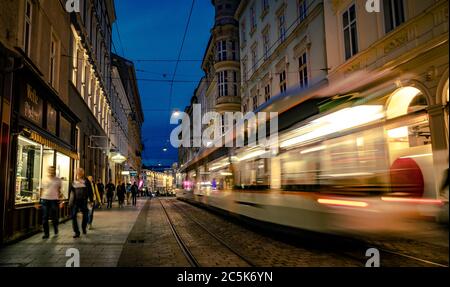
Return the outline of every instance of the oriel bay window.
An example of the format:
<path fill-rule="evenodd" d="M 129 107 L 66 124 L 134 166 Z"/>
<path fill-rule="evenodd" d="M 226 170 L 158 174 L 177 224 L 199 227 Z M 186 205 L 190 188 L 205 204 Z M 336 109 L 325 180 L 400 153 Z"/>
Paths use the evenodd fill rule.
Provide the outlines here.
<path fill-rule="evenodd" d="M 227 59 L 227 48 L 226 41 L 224 40 L 217 42 L 217 55 L 218 61 L 226 61 Z"/>
<path fill-rule="evenodd" d="M 226 96 L 228 96 L 228 71 L 222 71 L 218 73 L 218 83 L 219 97 Z"/>
<path fill-rule="evenodd" d="M 236 71 L 231 72 L 233 73 L 233 96 L 239 96 L 238 91 L 238 76 Z"/>
<path fill-rule="evenodd" d="M 237 46 L 236 41 L 231 41 L 230 44 L 231 42 L 231 46 L 232 60 L 235 61 L 236 61 L 238 57 L 237 56 Z"/>

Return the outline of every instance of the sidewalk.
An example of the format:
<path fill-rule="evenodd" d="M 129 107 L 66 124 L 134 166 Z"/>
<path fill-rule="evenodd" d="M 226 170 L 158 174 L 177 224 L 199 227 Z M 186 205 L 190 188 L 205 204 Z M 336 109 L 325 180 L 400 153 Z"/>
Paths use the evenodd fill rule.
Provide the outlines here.
<path fill-rule="evenodd" d="M 93 229 L 88 231 L 87 235 L 81 235 L 81 238 L 73 239 L 72 223 L 70 220 L 60 225 L 59 235 L 54 237 L 51 225 L 50 239 L 42 240 L 43 233 L 39 233 L 27 239 L 12 245 L 0 248 L 0 266 L 23 267 L 65 267 L 67 260 L 71 257 L 66 257 L 66 251 L 70 248 L 75 248 L 79 250 L 80 254 L 80 267 L 113 267 L 117 266 L 123 247 L 126 242 L 130 232 L 134 225 L 139 214 L 147 199 L 138 199 L 137 207 L 127 206 L 121 210 L 117 206 L 117 202 L 113 203 L 113 210 L 101 209 L 96 209 L 94 216 Z M 81 226 L 81 214 L 79 214 L 79 221 Z"/>

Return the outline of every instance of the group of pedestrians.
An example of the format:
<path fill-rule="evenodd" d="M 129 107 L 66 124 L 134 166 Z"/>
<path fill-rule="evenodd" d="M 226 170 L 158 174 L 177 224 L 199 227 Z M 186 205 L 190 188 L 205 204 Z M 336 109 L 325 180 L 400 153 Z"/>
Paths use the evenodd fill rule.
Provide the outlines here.
<path fill-rule="evenodd" d="M 84 169 L 78 168 L 76 173 L 76 177 L 69 190 L 69 208 L 71 212 L 72 220 L 72 225 L 74 233 L 74 238 L 79 238 L 82 232 L 87 235 L 87 229 L 93 229 L 94 211 L 97 208 L 102 208 L 104 201 L 104 197 L 106 196 L 107 209 L 111 209 L 116 194 L 119 204 L 119 208 L 123 208 L 126 198 L 129 205 L 129 198 L 132 197 L 132 205 L 136 206 L 137 200 L 138 188 L 137 183 L 125 185 L 125 183 L 119 181 L 117 188 L 111 181 L 105 186 L 99 178 L 96 184 L 92 176 L 85 177 Z M 62 181 L 57 177 L 55 168 L 53 166 L 48 168 L 48 176 L 43 182 L 41 193 L 41 204 L 43 211 L 43 224 L 44 234 L 43 239 L 49 238 L 49 219 L 51 216 L 55 235 L 58 235 L 59 209 L 64 197 L 61 191 L 62 185 Z M 82 214 L 81 233 L 78 222 L 77 216 L 80 211 Z"/>

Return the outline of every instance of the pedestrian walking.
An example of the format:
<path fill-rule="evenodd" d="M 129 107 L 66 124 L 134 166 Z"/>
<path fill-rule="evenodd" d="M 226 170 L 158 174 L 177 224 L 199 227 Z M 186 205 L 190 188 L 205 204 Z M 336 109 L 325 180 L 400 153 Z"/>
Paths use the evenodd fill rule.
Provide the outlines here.
<path fill-rule="evenodd" d="M 133 206 L 136 206 L 137 202 L 137 197 L 139 190 L 138 192 L 138 187 L 135 181 L 134 183 L 131 187 L 132 203 Z"/>
<path fill-rule="evenodd" d="M 71 208 L 72 218 L 72 225 L 74 233 L 75 233 L 74 238 L 80 238 L 80 232 L 77 217 L 78 212 L 81 211 L 83 216 L 82 219 L 82 228 L 83 234 L 87 234 L 88 215 L 88 202 L 93 203 L 94 199 L 91 184 L 85 177 L 84 169 L 80 168 L 77 171 L 77 178 L 72 184 L 69 195 L 69 207 Z"/>
<path fill-rule="evenodd" d="M 51 216 L 55 236 L 58 235 L 59 211 L 59 201 L 64 198 L 61 192 L 62 183 L 60 178 L 56 177 L 56 172 L 54 166 L 50 166 L 48 169 L 48 177 L 43 181 L 42 186 L 40 199 L 43 213 L 43 217 L 42 217 L 44 233 L 43 239 L 49 239 L 49 219 Z"/>
<path fill-rule="evenodd" d="M 100 206 L 103 207 L 105 195 L 105 187 L 103 183 L 102 184 L 102 180 L 103 179 L 99 178 L 97 183 L 97 187 L 100 197 L 101 201 L 100 199 Z"/>
<path fill-rule="evenodd" d="M 114 184 L 113 184 L 111 180 L 110 181 L 106 186 L 105 188 L 106 190 L 107 204 L 107 208 L 110 209 L 112 208 L 112 204 L 114 196 L 114 193 L 116 188 Z"/>
<path fill-rule="evenodd" d="M 93 196 L 94 200 L 91 205 L 90 203 L 89 206 L 89 219 L 88 223 L 89 229 L 93 229 L 94 212 L 97 207 L 101 201 L 97 186 L 94 181 L 92 176 L 88 176 L 88 181 L 90 185 L 93 192 Z"/>
<path fill-rule="evenodd" d="M 125 196 L 126 192 L 125 188 L 125 184 L 119 181 L 119 183 L 117 187 L 117 195 L 119 203 L 119 208 L 122 208 L 124 205 Z"/>
<path fill-rule="evenodd" d="M 130 205 L 131 191 L 131 184 L 129 183 L 127 183 L 126 188 L 126 199 L 127 205 Z"/>

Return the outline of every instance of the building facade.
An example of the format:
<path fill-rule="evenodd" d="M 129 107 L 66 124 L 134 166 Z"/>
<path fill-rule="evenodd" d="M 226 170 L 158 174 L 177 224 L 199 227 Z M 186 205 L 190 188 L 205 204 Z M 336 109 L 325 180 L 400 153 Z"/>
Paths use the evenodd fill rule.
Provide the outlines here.
<path fill-rule="evenodd" d="M 213 0 L 212 3 L 215 9 L 215 20 L 202 62 L 202 68 L 205 74 L 199 82 L 198 86 L 195 91 L 190 104 L 185 110 L 186 115 L 193 115 L 193 104 L 201 104 L 201 119 L 207 112 L 215 112 L 221 117 L 214 120 L 220 120 L 225 130 L 224 115 L 225 112 L 235 112 L 241 110 L 241 99 L 239 86 L 240 78 L 240 66 L 239 62 L 240 58 L 239 43 L 239 27 L 234 15 L 241 1 L 239 0 Z M 183 146 L 179 148 L 179 163 L 181 168 L 195 157 L 202 149 L 198 147 L 191 148 Z M 211 123 L 202 125 L 201 135 L 206 128 L 214 124 L 210 122 Z M 191 130 L 191 144 L 195 140 Z"/>
<path fill-rule="evenodd" d="M 141 130 L 144 119 L 139 91 L 137 83 L 135 68 L 133 62 L 114 54 L 113 57 L 115 67 L 118 73 L 126 95 L 129 106 L 128 110 L 124 110 L 127 123 L 127 132 L 126 136 L 127 146 L 127 160 L 124 165 L 125 170 L 137 175 L 127 179 L 132 182 L 139 179 L 139 174 L 141 174 L 142 158 L 142 154 L 143 146 L 141 136 Z"/>
<path fill-rule="evenodd" d="M 70 60 L 70 77 L 69 104 L 82 121 L 77 125 L 77 144 L 80 161 L 76 165 L 85 169 L 86 175 L 92 175 L 96 180 L 101 179 L 104 183 L 107 178 L 109 168 L 108 157 L 108 152 L 111 122 L 111 104 L 112 100 L 111 89 L 111 60 L 112 26 L 115 20 L 114 1 L 81 1 L 80 13 L 71 13 L 71 31 L 70 50 L 67 56 Z"/>
<path fill-rule="evenodd" d="M 47 168 L 55 165 L 57 174 L 63 181 L 62 192 L 67 198 L 69 185 L 72 180 L 75 163 L 78 159 L 76 140 L 76 125 L 80 122 L 79 118 L 69 107 L 69 61 L 63 56 L 70 53 L 70 16 L 61 5 L 54 5 L 50 2 L 25 0 L 21 1 L 1 1 L 0 6 L 1 93 L 2 97 L 1 108 L 2 127 L 1 131 L 0 222 L 0 242 L 11 241 L 38 230 L 41 222 L 41 209 L 35 206 L 39 203 L 42 180 L 47 177 Z M 61 208 L 60 218 L 68 217 L 69 213 L 67 208 Z"/>
<path fill-rule="evenodd" d="M 207 84 L 206 91 L 206 102 L 210 102 L 214 103 L 214 110 L 221 114 L 227 111 L 240 111 L 240 94 L 238 86 L 240 76 L 239 61 L 239 28 L 237 22 L 234 18 L 234 14 L 238 6 L 240 1 L 220 0 L 215 0 L 211 2 L 215 8 L 215 22 L 211 32 L 211 36 L 202 63 L 202 68 L 205 73 L 205 79 Z"/>
<path fill-rule="evenodd" d="M 111 126 L 110 147 L 115 153 L 124 157 L 122 163 L 116 163 L 110 157 L 110 179 L 114 184 L 118 184 L 119 180 L 123 182 L 122 172 L 128 170 L 125 166 L 128 158 L 128 114 L 131 109 L 131 104 L 128 97 L 117 66 L 118 59 L 115 58 L 113 53 L 112 70 L 112 95 Z"/>
<path fill-rule="evenodd" d="M 239 22 L 240 32 L 241 78 L 242 112 L 254 111 L 274 97 L 282 94 L 291 88 L 298 88 L 305 89 L 323 82 L 327 76 L 327 65 L 326 56 L 323 1 L 319 0 L 287 0 L 281 1 L 268 0 L 264 1 L 242 1 L 236 13 L 236 18 Z"/>
<path fill-rule="evenodd" d="M 142 147 L 140 133 L 143 117 L 136 80 L 131 62 L 127 61 L 128 74 L 120 77 L 128 80 L 119 89 L 124 88 L 129 106 L 124 119 L 121 111 L 113 110 L 113 103 L 123 100 L 123 91 L 112 93 L 111 44 L 111 31 L 115 19 L 114 0 L 100 1 L 88 0 L 80 1 L 80 13 L 68 13 L 63 2 L 25 0 L 0 2 L 0 91 L 1 99 L 0 195 L 0 242 L 9 242 L 39 231 L 41 223 L 40 192 L 49 166 L 55 166 L 57 175 L 63 182 L 62 192 L 66 199 L 77 168 L 82 166 L 89 175 L 104 182 L 112 178 L 112 145 L 122 153 L 129 155 L 133 169 L 139 170 Z M 61 221 L 69 218 L 70 214 L 67 205 L 59 210 Z M 111 124 L 113 120 L 127 123 L 125 129 L 119 129 Z M 124 132 L 116 137 L 116 130 Z M 115 70 L 116 76 L 121 71 Z"/>

